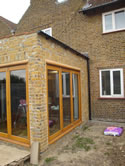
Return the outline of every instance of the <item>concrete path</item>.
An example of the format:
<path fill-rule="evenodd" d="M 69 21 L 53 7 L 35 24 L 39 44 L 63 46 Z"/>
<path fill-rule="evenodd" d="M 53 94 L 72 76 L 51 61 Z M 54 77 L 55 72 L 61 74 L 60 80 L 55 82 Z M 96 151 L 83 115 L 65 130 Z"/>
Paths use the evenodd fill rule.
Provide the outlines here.
<path fill-rule="evenodd" d="M 19 147 L 16 145 L 11 144 L 4 142 L 0 141 L 0 166 L 4 166 L 11 163 L 15 161 L 18 161 L 24 158 L 30 154 L 29 150 L 25 149 L 21 147 Z"/>

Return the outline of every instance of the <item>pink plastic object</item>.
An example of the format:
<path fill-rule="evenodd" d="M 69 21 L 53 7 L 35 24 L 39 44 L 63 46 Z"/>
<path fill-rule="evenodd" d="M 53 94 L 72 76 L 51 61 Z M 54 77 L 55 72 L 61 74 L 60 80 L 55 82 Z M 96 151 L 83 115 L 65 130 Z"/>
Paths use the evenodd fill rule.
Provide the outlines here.
<path fill-rule="evenodd" d="M 121 127 L 107 127 L 104 131 L 104 135 L 109 135 L 116 136 L 120 136 L 123 132 L 123 128 Z"/>

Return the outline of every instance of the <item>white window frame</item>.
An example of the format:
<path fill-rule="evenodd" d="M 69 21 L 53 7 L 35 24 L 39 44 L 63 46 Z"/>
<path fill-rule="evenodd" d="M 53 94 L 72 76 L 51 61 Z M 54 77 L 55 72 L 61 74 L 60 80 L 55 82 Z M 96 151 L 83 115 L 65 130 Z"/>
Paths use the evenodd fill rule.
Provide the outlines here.
<path fill-rule="evenodd" d="M 50 36 L 52 36 L 52 28 L 51 27 L 49 28 L 43 29 L 42 32 L 46 33 L 48 36 L 48 34 L 45 32 L 49 30 L 50 32 Z"/>
<path fill-rule="evenodd" d="M 103 13 L 102 16 L 102 22 L 103 26 L 102 24 L 103 29 L 103 33 L 113 32 L 123 30 L 125 29 L 125 26 L 124 28 L 116 29 L 115 24 L 115 13 L 123 10 L 125 11 L 125 8 L 123 8 L 109 12 Z M 111 14 L 112 16 L 112 26 L 113 26 L 111 30 L 106 30 L 105 27 L 105 16 L 108 15 Z"/>
<path fill-rule="evenodd" d="M 119 98 L 123 98 L 124 96 L 124 84 L 123 79 L 124 81 L 123 76 L 123 69 L 119 68 L 120 69 L 104 69 L 99 71 L 100 83 L 100 97 L 108 98 L 107 97 L 109 98 L 110 97 L 116 98 L 114 97 Z M 110 85 L 111 95 L 103 95 L 102 92 L 102 71 L 110 71 Z M 120 79 L 121 87 L 121 94 L 117 94 L 119 95 L 115 94 L 114 95 L 113 88 L 114 90 L 113 77 L 113 71 L 120 71 L 120 77 L 121 81 Z"/>

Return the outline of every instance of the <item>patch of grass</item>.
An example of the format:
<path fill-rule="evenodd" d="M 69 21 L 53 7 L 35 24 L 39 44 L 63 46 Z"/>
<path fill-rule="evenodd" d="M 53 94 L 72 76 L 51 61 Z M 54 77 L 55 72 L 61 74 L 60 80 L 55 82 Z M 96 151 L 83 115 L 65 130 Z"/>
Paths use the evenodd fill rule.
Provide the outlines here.
<path fill-rule="evenodd" d="M 105 152 L 104 155 L 109 156 L 109 153 L 107 152 Z"/>
<path fill-rule="evenodd" d="M 63 150 L 68 150 L 69 149 L 69 145 L 67 145 L 63 147 Z"/>
<path fill-rule="evenodd" d="M 87 130 L 89 127 L 86 125 L 85 124 L 82 128 L 83 131 Z"/>
<path fill-rule="evenodd" d="M 49 157 L 44 160 L 46 161 L 44 162 L 49 163 L 53 161 L 57 159 L 54 157 Z"/>
<path fill-rule="evenodd" d="M 97 150 L 97 147 L 95 146 L 94 145 L 94 149 Z"/>
<path fill-rule="evenodd" d="M 78 138 L 77 136 L 75 142 L 72 146 L 72 148 L 73 150 L 77 148 L 82 149 L 86 150 L 84 151 L 89 151 L 91 149 L 90 145 L 94 144 L 94 141 L 90 138 L 86 138 L 78 136 Z"/>
<path fill-rule="evenodd" d="M 74 135 L 72 139 L 74 140 L 80 137 L 80 135 Z"/>
<path fill-rule="evenodd" d="M 106 145 L 111 146 L 112 144 L 113 143 L 107 142 Z"/>

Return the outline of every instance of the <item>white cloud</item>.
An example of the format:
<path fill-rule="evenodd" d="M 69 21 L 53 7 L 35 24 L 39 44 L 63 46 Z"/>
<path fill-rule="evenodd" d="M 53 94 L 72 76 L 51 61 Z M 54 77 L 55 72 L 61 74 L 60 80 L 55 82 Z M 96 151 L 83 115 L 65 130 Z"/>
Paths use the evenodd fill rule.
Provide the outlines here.
<path fill-rule="evenodd" d="M 0 16 L 1 16 L 15 23 L 18 23 L 24 13 L 27 9 L 30 4 L 30 0 L 0 0 Z"/>

